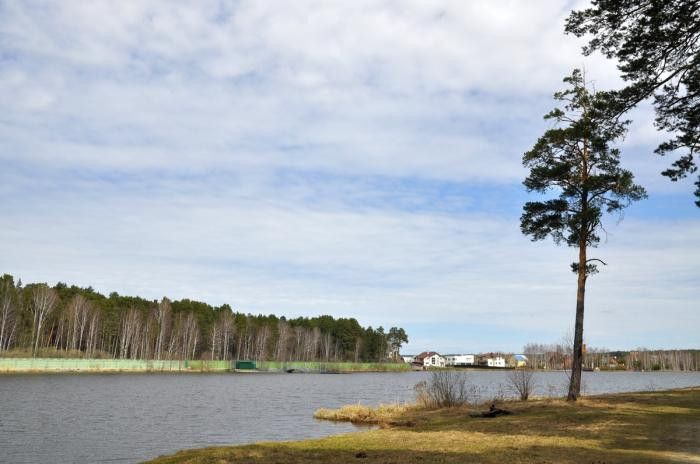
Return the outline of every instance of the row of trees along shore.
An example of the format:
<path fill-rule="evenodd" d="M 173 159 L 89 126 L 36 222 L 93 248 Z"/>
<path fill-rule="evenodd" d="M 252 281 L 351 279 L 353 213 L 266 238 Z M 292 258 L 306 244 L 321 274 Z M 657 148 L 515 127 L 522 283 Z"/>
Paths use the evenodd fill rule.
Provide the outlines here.
<path fill-rule="evenodd" d="M 227 304 L 217 307 L 201 302 L 187 299 L 172 302 L 166 298 L 158 301 L 112 293 L 107 297 L 93 290 L 59 283 L 52 287 L 42 283 L 23 285 L 20 279 L 16 284 L 13 276 L 6 274 L 0 278 L 0 356 L 23 354 L 34 356 L 47 353 L 53 356 L 140 359 L 200 359 L 223 360 L 242 359 L 280 361 L 328 361 L 383 362 L 395 357 L 407 337 L 403 329 L 393 327 L 386 333 L 383 328 L 362 327 L 354 318 L 334 318 L 330 316 L 289 319 L 272 315 L 253 315 L 235 312 Z"/>
<path fill-rule="evenodd" d="M 606 348 L 587 347 L 583 354 L 582 367 L 586 369 L 615 370 L 632 370 L 655 371 L 661 370 L 682 371 L 700 371 L 700 349 L 679 349 L 667 350 L 640 348 L 629 351 L 612 351 Z M 571 368 L 572 358 L 572 344 L 568 342 L 560 343 L 529 343 L 523 347 L 523 352 L 528 358 L 528 363 L 530 367 L 538 369 L 564 370 Z"/>

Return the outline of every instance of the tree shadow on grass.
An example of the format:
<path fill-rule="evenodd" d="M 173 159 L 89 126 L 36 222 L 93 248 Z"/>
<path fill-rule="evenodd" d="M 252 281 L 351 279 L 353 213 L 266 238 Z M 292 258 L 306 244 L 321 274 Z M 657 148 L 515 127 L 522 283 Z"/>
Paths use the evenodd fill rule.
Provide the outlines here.
<path fill-rule="evenodd" d="M 434 413 L 439 419 L 421 421 L 417 419 L 416 431 L 429 431 L 448 430 L 499 436 L 512 434 L 535 437 L 574 437 L 578 439 L 598 441 L 604 448 L 627 450 L 662 450 L 671 452 L 700 454 L 700 390 L 662 392 L 587 398 L 577 403 L 571 404 L 559 401 L 517 402 L 508 403 L 505 407 L 513 410 L 513 415 L 490 418 L 473 418 L 462 412 Z"/>

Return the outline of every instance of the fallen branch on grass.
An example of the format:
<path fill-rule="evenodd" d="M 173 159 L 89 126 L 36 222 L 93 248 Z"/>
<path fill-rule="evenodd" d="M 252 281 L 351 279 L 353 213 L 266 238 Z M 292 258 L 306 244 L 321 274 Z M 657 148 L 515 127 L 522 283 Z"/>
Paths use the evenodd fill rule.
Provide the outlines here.
<path fill-rule="evenodd" d="M 481 412 L 475 413 L 470 414 L 471 417 L 479 417 L 492 418 L 501 415 L 508 415 L 513 414 L 512 411 L 501 409 L 496 407 L 495 403 L 492 403 L 488 411 Z"/>

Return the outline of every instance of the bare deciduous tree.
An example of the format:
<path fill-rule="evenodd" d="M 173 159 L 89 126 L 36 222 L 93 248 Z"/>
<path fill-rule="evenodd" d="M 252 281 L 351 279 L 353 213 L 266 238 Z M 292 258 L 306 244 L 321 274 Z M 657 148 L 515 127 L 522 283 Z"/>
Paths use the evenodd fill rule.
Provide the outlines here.
<path fill-rule="evenodd" d="M 262 360 L 266 359 L 267 355 L 267 345 L 270 334 L 269 326 L 265 325 L 256 330 L 255 355 L 255 360 Z"/>
<path fill-rule="evenodd" d="M 234 318 L 232 312 L 228 310 L 221 314 L 219 322 L 221 329 L 221 337 L 222 341 L 221 346 L 221 352 L 220 359 L 227 360 L 231 358 L 231 351 L 234 339 L 235 327 Z"/>
<path fill-rule="evenodd" d="M 417 398 L 417 402 L 425 407 L 432 408 L 455 407 L 464 405 L 468 402 L 469 392 L 466 373 L 452 370 L 443 370 L 441 371 L 433 371 L 429 381 L 419 382 L 414 388 Z"/>
<path fill-rule="evenodd" d="M 160 360 L 165 346 L 167 342 L 167 339 L 171 324 L 172 312 L 170 301 L 164 297 L 158 305 L 155 312 L 158 333 L 156 341 L 155 352 L 155 358 Z"/>
<path fill-rule="evenodd" d="M 4 280 L 0 284 L 0 352 L 9 349 L 11 345 L 14 336 L 17 323 L 17 299 L 12 281 Z"/>
<path fill-rule="evenodd" d="M 534 371 L 531 369 L 514 369 L 508 373 L 507 380 L 508 378 L 509 385 L 512 391 L 517 394 L 522 401 L 526 401 L 535 389 L 535 380 Z"/>
<path fill-rule="evenodd" d="M 275 359 L 284 362 L 288 360 L 288 354 L 289 340 L 291 333 L 288 323 L 284 321 L 278 321 L 278 337 L 275 349 Z"/>
<path fill-rule="evenodd" d="M 193 314 L 190 312 L 185 316 L 181 313 L 177 314 L 173 338 L 179 339 L 179 355 L 181 360 L 191 359 L 195 359 L 195 353 L 199 339 L 199 329 L 197 321 Z"/>
<path fill-rule="evenodd" d="M 83 342 L 90 317 L 91 309 L 90 303 L 81 295 L 75 295 L 69 303 L 66 309 L 68 323 L 67 348 L 71 350 L 79 350 L 83 349 Z"/>
<path fill-rule="evenodd" d="M 97 345 L 99 329 L 100 319 L 99 312 L 93 309 L 89 323 L 86 344 L 86 356 L 90 357 L 94 354 L 97 349 Z"/>
<path fill-rule="evenodd" d="M 39 284 L 33 289 L 29 309 L 33 316 L 32 337 L 32 356 L 36 357 L 41 337 L 41 331 L 47 318 L 54 309 L 58 300 L 57 292 L 45 284 Z"/>
<path fill-rule="evenodd" d="M 141 327 L 141 313 L 134 308 L 130 308 L 127 312 L 122 322 L 121 328 L 120 347 L 120 358 L 124 359 L 129 358 L 137 358 L 138 356 L 139 335 Z"/>

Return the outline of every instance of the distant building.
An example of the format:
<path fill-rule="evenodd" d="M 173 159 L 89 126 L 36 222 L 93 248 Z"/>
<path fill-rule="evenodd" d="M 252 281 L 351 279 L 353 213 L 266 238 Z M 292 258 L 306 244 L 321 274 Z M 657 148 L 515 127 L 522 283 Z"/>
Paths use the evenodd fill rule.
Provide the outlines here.
<path fill-rule="evenodd" d="M 424 368 L 437 367 L 445 367 L 446 363 L 445 358 L 436 352 L 429 351 L 431 352 L 423 352 L 418 355 L 414 357 L 413 364 L 421 366 Z"/>
<path fill-rule="evenodd" d="M 527 367 L 528 363 L 528 358 L 524 355 L 513 355 L 514 367 Z"/>
<path fill-rule="evenodd" d="M 411 355 L 401 355 L 401 357 L 404 363 L 408 363 L 409 364 L 414 362 L 415 356 Z"/>
<path fill-rule="evenodd" d="M 506 367 L 506 363 L 505 358 L 499 356 L 494 358 L 489 357 L 486 361 L 486 365 L 489 367 L 504 368 Z"/>
<path fill-rule="evenodd" d="M 473 366 L 475 363 L 475 355 L 457 354 L 449 354 L 445 356 L 445 365 L 448 366 L 460 367 Z"/>
<path fill-rule="evenodd" d="M 613 356 L 609 359 L 608 368 L 611 369 L 618 369 L 620 363 L 618 361 L 617 356 Z"/>
<path fill-rule="evenodd" d="M 484 367 L 489 367 L 506 368 L 506 360 L 501 353 L 484 353 L 479 355 L 478 355 L 476 360 L 478 365 Z"/>

